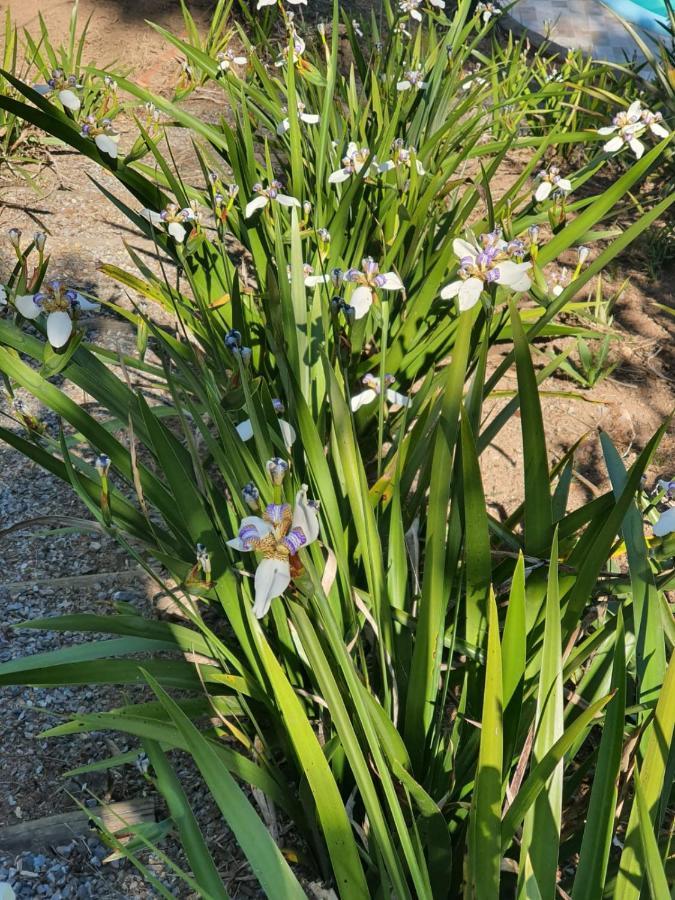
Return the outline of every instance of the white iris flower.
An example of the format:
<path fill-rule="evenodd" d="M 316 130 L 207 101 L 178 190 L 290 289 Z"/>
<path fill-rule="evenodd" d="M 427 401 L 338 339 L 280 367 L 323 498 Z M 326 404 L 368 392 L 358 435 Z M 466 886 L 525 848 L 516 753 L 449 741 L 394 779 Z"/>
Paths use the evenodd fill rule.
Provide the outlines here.
<path fill-rule="evenodd" d="M 75 91 L 81 89 L 82 85 L 78 83 L 76 76 L 72 75 L 66 77 L 62 69 L 54 69 L 51 77 L 46 84 L 39 84 L 34 86 L 34 90 L 43 95 L 55 93 L 58 99 L 65 108 L 73 112 L 77 112 L 81 106 L 81 102 Z"/>
<path fill-rule="evenodd" d="M 83 295 L 66 287 L 62 281 L 54 280 L 45 285 L 41 291 L 33 295 L 23 295 L 15 297 L 14 304 L 21 315 L 30 320 L 35 320 L 42 314 L 46 315 L 47 336 L 52 348 L 59 349 L 67 344 L 73 330 L 73 317 L 81 310 L 99 310 L 99 304 L 87 300 Z"/>
<path fill-rule="evenodd" d="M 104 118 L 99 123 L 93 115 L 89 115 L 84 123 L 81 127 L 81 135 L 85 137 L 93 139 L 99 150 L 116 160 L 118 153 L 118 148 L 119 134 L 115 133 L 112 128 L 112 123 L 110 119 Z"/>
<path fill-rule="evenodd" d="M 233 66 L 247 66 L 248 61 L 246 56 L 236 55 L 229 47 L 227 50 L 218 52 L 216 58 L 218 62 L 218 66 L 221 71 L 228 71 Z"/>
<path fill-rule="evenodd" d="M 491 2 L 479 2 L 476 7 L 476 15 L 480 16 L 485 25 L 493 16 L 497 16 L 501 13 L 501 9 Z"/>
<path fill-rule="evenodd" d="M 368 374 L 363 377 L 362 383 L 368 387 L 363 391 L 353 396 L 351 400 L 351 407 L 352 411 L 356 411 L 362 407 L 373 403 L 380 395 L 382 391 L 381 380 L 372 374 Z M 384 383 L 385 397 L 388 403 L 397 406 L 408 406 L 411 402 L 409 397 L 393 390 L 389 387 L 396 381 L 394 374 L 386 374 L 384 378 Z"/>
<path fill-rule="evenodd" d="M 162 212 L 156 212 L 146 208 L 140 211 L 141 216 L 154 225 L 164 225 L 168 234 L 178 243 L 183 243 L 188 232 L 184 224 L 194 221 L 196 217 L 193 208 L 181 208 L 176 204 L 170 202 Z"/>
<path fill-rule="evenodd" d="M 635 100 L 626 111 L 621 111 L 612 119 L 612 125 L 598 129 L 598 134 L 605 136 L 614 135 L 603 146 L 604 151 L 608 153 L 617 152 L 628 146 L 639 160 L 642 156 L 645 148 L 640 138 L 644 136 L 648 130 L 657 137 L 662 138 L 668 137 L 669 133 L 662 123 L 662 117 L 660 113 L 653 113 L 647 109 L 643 109 L 640 100 Z"/>
<path fill-rule="evenodd" d="M 442 289 L 440 296 L 444 299 L 458 298 L 460 312 L 471 308 L 478 302 L 483 291 L 488 285 L 494 283 L 503 285 L 515 292 L 527 291 L 531 286 L 531 280 L 528 273 L 532 266 L 530 262 L 515 262 L 509 257 L 507 244 L 497 231 L 480 237 L 482 242 L 473 244 L 461 239 L 455 239 L 453 243 L 453 251 L 460 261 L 459 279 L 449 284 Z"/>
<path fill-rule="evenodd" d="M 280 431 L 286 447 L 289 451 L 296 440 L 296 432 L 292 425 L 279 417 L 278 422 Z M 248 419 L 236 426 L 236 430 L 242 441 L 249 441 L 253 436 L 253 426 L 251 420 Z M 272 402 L 274 409 L 277 414 L 282 414 L 285 410 L 284 406 L 281 400 L 274 398 Z"/>
<path fill-rule="evenodd" d="M 317 114 L 307 113 L 305 105 L 301 100 L 297 100 L 298 119 L 308 125 L 315 125 L 320 123 L 320 115 Z M 290 129 L 289 117 L 285 117 L 277 126 L 277 134 L 282 135 Z M 286 107 L 283 112 L 287 112 Z"/>
<path fill-rule="evenodd" d="M 361 148 L 354 142 L 349 142 L 346 153 L 342 160 L 342 167 L 330 174 L 328 181 L 333 184 L 340 183 L 345 181 L 354 175 L 358 175 L 365 166 L 377 166 L 376 160 L 370 158 L 370 150 L 366 147 Z"/>
<path fill-rule="evenodd" d="M 272 180 L 266 189 L 261 183 L 254 184 L 252 189 L 258 196 L 251 200 L 247 205 L 245 211 L 245 218 L 249 219 L 256 211 L 264 208 L 271 202 L 275 202 L 287 207 L 301 207 L 300 201 L 296 198 L 279 192 L 283 185 L 279 180 Z"/>
<path fill-rule="evenodd" d="M 379 266 L 370 256 L 362 260 L 361 269 L 353 268 L 349 269 L 344 276 L 344 281 L 358 285 L 352 293 L 349 302 L 354 311 L 354 318 L 358 320 L 366 316 L 376 297 L 376 290 L 398 291 L 403 290 L 403 284 L 396 272 L 379 273 Z"/>
<path fill-rule="evenodd" d="M 407 91 L 412 89 L 421 90 L 428 88 L 428 82 L 424 81 L 424 71 L 420 68 L 405 71 L 403 80 L 399 81 L 396 86 L 398 91 Z"/>
<path fill-rule="evenodd" d="M 307 499 L 307 486 L 303 485 L 296 495 L 294 509 L 288 504 L 268 504 L 262 516 L 247 516 L 241 522 L 237 538 L 227 541 L 228 545 L 242 552 L 257 552 L 263 557 L 256 570 L 255 577 L 255 600 L 252 612 L 259 620 L 266 615 L 273 600 L 284 593 L 298 569 L 296 557 L 299 551 L 317 539 L 319 534 L 318 505 Z"/>
<path fill-rule="evenodd" d="M 417 150 L 413 146 L 406 148 L 402 139 L 397 139 L 394 143 L 392 160 L 387 161 L 379 166 L 379 172 L 384 173 L 402 167 L 410 169 L 414 165 L 418 175 L 422 176 L 426 174 L 424 167 L 417 157 Z"/>
<path fill-rule="evenodd" d="M 560 169 L 556 166 L 550 166 L 548 169 L 540 171 L 535 176 L 540 182 L 533 196 L 537 202 L 542 202 L 548 198 L 554 190 L 568 195 L 572 190 L 572 183 L 567 179 L 560 177 Z"/>

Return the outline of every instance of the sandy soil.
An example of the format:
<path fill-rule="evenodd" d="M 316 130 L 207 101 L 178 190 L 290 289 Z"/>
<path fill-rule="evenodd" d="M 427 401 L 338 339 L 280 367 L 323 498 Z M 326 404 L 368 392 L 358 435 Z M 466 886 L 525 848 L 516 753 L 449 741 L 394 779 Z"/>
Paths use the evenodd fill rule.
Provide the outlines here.
<path fill-rule="evenodd" d="M 646 276 L 644 263 L 635 254 L 610 273 L 613 286 L 630 274 L 632 281 L 614 311 L 622 339 L 613 351 L 620 364 L 613 375 L 592 391 L 584 391 L 568 379 L 550 379 L 544 386 L 545 392 L 574 392 L 577 397 L 545 396 L 542 404 L 551 457 L 556 458 L 584 434 L 588 435 L 578 456 L 578 477 L 573 488 L 573 503 L 588 497 L 607 486 L 596 432 L 606 429 L 629 464 L 675 405 L 673 343 L 675 320 L 655 308 L 655 300 L 675 310 L 675 295 L 668 272 L 657 285 Z M 131 573 L 123 552 L 109 539 L 96 534 L 48 534 L 44 527 L 14 532 L 3 539 L 0 599 L 4 613 L 0 635 L 0 661 L 73 643 L 74 636 L 14 630 L 10 627 L 25 618 L 74 611 L 111 612 L 114 593 L 121 591 L 147 612 L 152 607 L 152 592 L 145 580 Z M 123 799 L 141 795 L 149 786 L 136 769 L 128 766 L 123 776 L 110 779 L 105 775 L 62 781 L 63 770 L 126 749 L 123 738 L 113 745 L 106 734 L 49 742 L 35 738 L 39 731 L 63 716 L 91 706 L 104 707 L 119 702 L 119 691 L 85 688 L 58 692 L 18 688 L 1 691 L 5 721 L 10 721 L 12 738 L 0 747 L 0 830 L 2 825 L 38 817 L 72 805 L 67 791 L 84 801 L 91 791 L 106 798 Z M 0 235 L 13 226 L 30 233 L 38 227 L 48 231 L 53 271 L 103 299 L 121 299 L 118 287 L 95 271 L 100 259 L 133 269 L 122 243 L 127 240 L 149 259 L 153 249 L 129 229 L 125 219 L 103 196 L 87 175 L 121 195 L 119 184 L 92 164 L 66 152 L 56 152 L 40 179 L 39 194 L 21 184 L 5 187 L 0 204 Z M 132 68 L 140 82 L 159 91 L 176 82 L 176 52 L 142 22 L 146 17 L 180 33 L 183 24 L 176 3 L 159 0 L 81 1 L 82 18 L 93 12 L 85 57 L 99 64 L 116 61 Z M 34 516 L 83 514 L 68 490 L 11 450 L 0 448 L 0 529 Z M 482 458 L 486 494 L 496 514 L 503 515 L 519 502 L 523 472 L 518 419 L 513 419 Z M 126 864 L 102 876 L 91 848 L 75 850 L 84 883 L 92 882 L 92 896 L 141 898 L 150 894 Z M 11 10 L 19 25 L 35 31 L 40 10 L 54 33 L 66 29 L 72 3 L 61 0 L 11 0 Z M 211 822 L 220 846 L 218 862 L 237 884 L 237 896 L 254 896 L 227 834 L 216 834 L 217 818 Z M 133 340 L 124 323 L 104 313 L 89 320 L 93 336 L 114 348 Z M 672 477 L 673 432 L 668 433 L 648 477 Z M 0 275 L 11 258 L 8 246 L 0 241 Z M 205 20 L 207 4 L 190 4 L 196 19 Z M 177 137 L 176 150 L 188 160 L 189 148 Z M 503 390 L 515 386 L 515 373 L 504 379 Z M 0 875 L 12 862 L 0 855 Z M 176 884 L 162 871 L 176 896 L 180 895 Z M 491 362 L 495 366 L 500 357 L 497 349 Z"/>

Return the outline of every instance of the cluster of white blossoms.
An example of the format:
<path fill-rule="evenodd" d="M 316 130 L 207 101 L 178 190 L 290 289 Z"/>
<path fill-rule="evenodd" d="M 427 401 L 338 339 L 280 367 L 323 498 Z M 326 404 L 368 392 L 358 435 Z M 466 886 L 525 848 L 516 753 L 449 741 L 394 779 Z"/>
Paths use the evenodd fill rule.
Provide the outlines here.
<path fill-rule="evenodd" d="M 655 136 L 662 139 L 669 137 L 669 131 L 664 127 L 661 113 L 653 113 L 648 108 L 643 108 L 640 100 L 636 100 L 625 110 L 620 111 L 613 119 L 611 125 L 598 129 L 598 134 L 605 136 L 613 135 L 603 146 L 604 151 L 608 153 L 616 153 L 628 146 L 639 160 L 644 153 L 645 147 L 640 139 L 650 132 Z"/>
<path fill-rule="evenodd" d="M 75 114 L 80 110 L 82 104 L 77 92 L 82 90 L 83 86 L 74 75 L 66 75 L 62 69 L 57 68 L 52 71 L 51 76 L 47 83 L 34 85 L 34 90 L 44 96 L 55 95 L 64 108 Z M 105 117 L 98 121 L 94 115 L 88 114 L 81 126 L 81 136 L 93 139 L 99 150 L 114 159 L 117 158 L 117 143 L 120 136 L 113 131 L 112 121 Z M 107 94 L 114 94 L 117 89 L 117 84 L 114 79 L 106 75 L 103 79 Z"/>

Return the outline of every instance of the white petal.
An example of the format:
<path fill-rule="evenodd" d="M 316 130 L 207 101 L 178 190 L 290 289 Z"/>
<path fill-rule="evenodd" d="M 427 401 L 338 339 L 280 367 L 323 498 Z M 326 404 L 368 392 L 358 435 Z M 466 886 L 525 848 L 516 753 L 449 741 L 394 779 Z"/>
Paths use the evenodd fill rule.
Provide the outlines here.
<path fill-rule="evenodd" d="M 289 449 L 292 447 L 296 439 L 296 432 L 292 425 L 284 420 L 279 419 L 278 422 L 285 446 Z"/>
<path fill-rule="evenodd" d="M 300 119 L 307 124 L 315 125 L 320 123 L 320 116 L 317 114 L 310 114 L 302 113 L 300 115 Z"/>
<path fill-rule="evenodd" d="M 68 341 L 73 329 L 72 321 L 69 314 L 64 311 L 55 311 L 48 314 L 47 319 L 47 336 L 50 344 L 57 349 L 64 346 Z"/>
<path fill-rule="evenodd" d="M 75 299 L 79 305 L 79 309 L 83 311 L 89 311 L 100 310 L 100 304 L 96 302 L 89 300 L 80 293 L 76 293 Z"/>
<path fill-rule="evenodd" d="M 461 284 L 458 294 L 459 309 L 463 312 L 473 307 L 479 300 L 483 290 L 483 282 L 477 278 L 470 278 Z"/>
<path fill-rule="evenodd" d="M 603 145 L 603 150 L 608 153 L 612 153 L 620 150 L 624 145 L 624 140 L 619 134 Z"/>
<path fill-rule="evenodd" d="M 627 111 L 627 115 L 632 118 L 641 114 L 641 100 L 635 100 L 629 107 Z"/>
<path fill-rule="evenodd" d="M 645 148 L 643 144 L 636 138 L 632 138 L 627 141 L 629 145 L 638 160 L 641 158 L 644 152 Z"/>
<path fill-rule="evenodd" d="M 404 80 L 397 82 L 396 87 L 398 91 L 405 91 L 410 89 L 411 85 L 408 80 Z"/>
<path fill-rule="evenodd" d="M 162 222 L 161 214 L 146 208 L 145 208 L 140 211 L 140 216 L 153 224 L 158 224 Z"/>
<path fill-rule="evenodd" d="M 34 301 L 33 295 L 21 295 L 16 297 L 14 302 L 17 309 L 26 319 L 34 319 L 38 317 L 42 310 Z"/>
<path fill-rule="evenodd" d="M 597 133 L 604 136 L 612 134 L 617 130 L 617 126 L 606 126 L 598 129 Z"/>
<path fill-rule="evenodd" d="M 72 111 L 76 111 L 80 109 L 81 104 L 80 100 L 75 93 L 69 90 L 63 90 L 58 93 L 58 98 L 64 107 Z"/>
<path fill-rule="evenodd" d="M 253 436 L 253 429 L 251 419 L 244 421 L 236 426 L 237 435 L 238 434 L 242 441 L 246 441 L 250 440 Z"/>
<path fill-rule="evenodd" d="M 118 149 L 117 144 L 117 136 L 114 137 L 110 135 L 102 134 L 96 136 L 94 140 L 99 150 L 114 159 L 117 158 Z"/>
<path fill-rule="evenodd" d="M 661 514 L 661 516 L 653 527 L 653 532 L 655 536 L 662 537 L 675 531 L 675 507 L 672 507 Z"/>
<path fill-rule="evenodd" d="M 654 135 L 663 138 L 668 138 L 669 134 L 668 130 L 662 125 L 658 123 L 653 123 L 650 125 L 650 129 Z"/>
<path fill-rule="evenodd" d="M 360 285 L 352 293 L 349 303 L 355 309 L 355 319 L 360 319 L 366 316 L 373 302 L 373 297 L 371 288 L 366 285 Z"/>
<path fill-rule="evenodd" d="M 33 90 L 34 90 L 41 95 L 45 95 L 51 92 L 52 88 L 48 85 L 44 84 L 33 85 Z"/>
<path fill-rule="evenodd" d="M 326 274 L 322 275 L 313 275 L 305 277 L 304 282 L 305 286 L 310 288 L 322 284 L 329 283 L 331 279 L 329 275 Z"/>
<path fill-rule="evenodd" d="M 396 166 L 394 162 L 390 160 L 380 164 L 378 168 L 380 173 L 384 173 L 392 170 L 396 168 Z"/>
<path fill-rule="evenodd" d="M 288 207 L 301 207 L 300 201 L 296 198 L 283 194 L 277 194 L 276 199 L 281 205 Z"/>
<path fill-rule="evenodd" d="M 248 61 L 246 57 L 240 56 L 235 56 L 232 60 L 233 63 L 237 65 L 242 66 L 247 65 Z"/>
<path fill-rule="evenodd" d="M 274 5 L 276 4 L 276 0 L 258 0 L 257 7 L 255 7 L 259 10 L 263 7 Z"/>
<path fill-rule="evenodd" d="M 527 291 L 531 286 L 531 280 L 528 273 L 531 268 L 531 263 L 527 262 L 523 263 L 515 263 L 511 261 L 505 261 L 497 264 L 497 268 L 499 272 L 497 283 L 510 287 L 513 291 Z"/>
<path fill-rule="evenodd" d="M 457 296 L 464 283 L 462 280 L 457 280 L 445 286 L 440 293 L 440 297 L 445 300 L 452 299 Z"/>
<path fill-rule="evenodd" d="M 245 218 L 247 219 L 251 217 L 255 211 L 264 208 L 268 204 L 269 200 L 266 195 L 259 195 L 248 203 L 245 210 Z"/>
<path fill-rule="evenodd" d="M 287 132 L 290 128 L 290 123 L 288 118 L 286 118 L 281 122 L 279 123 L 276 130 L 278 135 L 282 135 Z"/>
<path fill-rule="evenodd" d="M 548 198 L 551 193 L 553 189 L 553 185 L 548 181 L 542 181 L 537 188 L 535 192 L 534 197 L 537 202 L 541 202 Z"/>
<path fill-rule="evenodd" d="M 559 178 L 556 187 L 566 192 L 572 192 L 572 186 L 571 182 L 567 179 Z"/>
<path fill-rule="evenodd" d="M 307 497 L 307 486 L 303 485 L 301 489 L 297 492 L 292 521 L 291 529 L 300 528 L 305 536 L 307 542 L 302 546 L 307 546 L 318 538 L 319 532 L 319 526 L 318 511 L 316 506 L 309 504 Z"/>
<path fill-rule="evenodd" d="M 351 408 L 354 412 L 362 407 L 370 404 L 375 401 L 378 395 L 375 390 L 369 388 L 351 397 Z"/>
<path fill-rule="evenodd" d="M 389 402 L 393 405 L 404 406 L 408 406 L 411 402 L 409 397 L 391 389 L 387 389 L 386 393 L 386 397 Z"/>
<path fill-rule="evenodd" d="M 170 236 L 172 236 L 178 243 L 182 243 L 186 236 L 186 230 L 180 223 L 176 222 L 171 222 L 168 226 L 167 230 Z"/>
<path fill-rule="evenodd" d="M 287 561 L 272 559 L 264 559 L 257 568 L 255 576 L 255 602 L 253 608 L 253 613 L 256 618 L 261 619 L 266 615 L 273 599 L 281 596 L 290 583 L 291 578 L 289 565 Z"/>
<path fill-rule="evenodd" d="M 357 152 L 359 148 L 357 143 L 353 141 L 350 141 L 347 146 L 346 156 L 351 157 Z"/>
<path fill-rule="evenodd" d="M 410 12 L 411 19 L 412 18 L 418 21 L 422 21 L 422 16 L 421 14 L 418 10 L 414 9 Z"/>
<path fill-rule="evenodd" d="M 351 173 L 350 171 L 342 168 L 335 171 L 329 176 L 328 181 L 333 184 L 338 183 L 344 182 L 350 177 Z"/>
<path fill-rule="evenodd" d="M 393 272 L 386 272 L 388 273 L 383 273 L 381 277 L 385 279 L 384 284 L 378 284 L 378 288 L 386 290 L 403 290 L 403 284 L 399 276 Z"/>
<path fill-rule="evenodd" d="M 471 259 L 475 260 L 477 253 L 477 248 L 465 240 L 461 239 L 455 239 L 453 242 L 453 252 L 460 260 L 466 257 L 470 257 Z"/>
<path fill-rule="evenodd" d="M 425 170 L 422 164 L 419 160 L 416 160 L 416 167 L 418 175 L 422 176 L 426 174 Z"/>

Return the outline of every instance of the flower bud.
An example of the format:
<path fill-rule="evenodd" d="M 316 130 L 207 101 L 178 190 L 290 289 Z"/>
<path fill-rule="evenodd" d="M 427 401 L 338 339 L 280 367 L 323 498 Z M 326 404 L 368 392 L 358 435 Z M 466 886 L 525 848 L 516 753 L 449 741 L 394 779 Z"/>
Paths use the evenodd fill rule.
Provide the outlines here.
<path fill-rule="evenodd" d="M 316 231 L 319 239 L 322 243 L 327 244 L 331 242 L 331 236 L 329 231 L 325 228 L 321 228 Z"/>
<path fill-rule="evenodd" d="M 17 228 L 11 228 L 8 232 L 8 236 L 11 243 L 14 248 L 18 250 L 20 247 L 20 241 L 22 233 L 21 229 Z"/>
<path fill-rule="evenodd" d="M 252 511 L 256 511 L 260 509 L 259 499 L 260 495 L 257 488 L 253 482 L 250 482 L 245 485 L 241 492 L 244 500 L 248 506 Z"/>
<path fill-rule="evenodd" d="M 106 454 L 101 454 L 96 458 L 95 463 L 95 467 L 98 474 L 101 478 L 107 477 L 110 468 L 111 462 L 110 458 Z"/>
<path fill-rule="evenodd" d="M 34 240 L 37 250 L 41 253 L 43 252 L 46 242 L 47 237 L 45 233 L 37 231 L 34 235 Z"/>
<path fill-rule="evenodd" d="M 312 210 L 312 204 L 308 201 L 304 201 L 303 204 L 303 211 L 305 219 L 309 218 L 310 215 Z"/>
<path fill-rule="evenodd" d="M 590 249 L 585 246 L 581 246 L 577 248 L 578 259 L 579 265 L 583 265 L 588 259 L 590 255 Z"/>
<path fill-rule="evenodd" d="M 236 330 L 230 330 L 226 335 L 224 341 L 226 348 L 233 352 L 237 351 L 240 347 L 242 337 L 240 332 Z"/>
<path fill-rule="evenodd" d="M 533 245 L 537 245 L 539 240 L 539 235 L 540 231 L 539 226 L 535 225 L 531 225 L 528 230 L 530 241 Z"/>
<path fill-rule="evenodd" d="M 276 457 L 267 461 L 266 468 L 273 485 L 280 486 L 283 482 L 289 468 L 289 466 L 287 462 L 281 458 Z"/>
<path fill-rule="evenodd" d="M 209 579 L 211 572 L 211 561 L 207 550 L 205 546 L 199 543 L 196 546 L 196 558 L 198 563 L 202 570 L 205 579 Z"/>
<path fill-rule="evenodd" d="M 252 355 L 252 351 L 250 347 L 243 347 L 238 351 L 244 366 L 248 366 L 250 363 Z"/>

